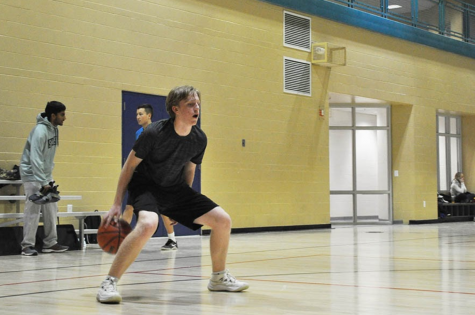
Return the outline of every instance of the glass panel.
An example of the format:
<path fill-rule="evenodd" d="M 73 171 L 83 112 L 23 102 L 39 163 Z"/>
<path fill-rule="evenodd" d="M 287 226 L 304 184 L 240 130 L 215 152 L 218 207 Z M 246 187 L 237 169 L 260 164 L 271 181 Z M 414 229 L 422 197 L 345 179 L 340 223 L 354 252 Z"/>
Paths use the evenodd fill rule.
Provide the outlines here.
<path fill-rule="evenodd" d="M 464 40 L 464 36 L 471 35 L 468 39 L 468 42 L 475 43 L 475 13 L 473 13 L 473 5 L 465 4 L 469 1 L 463 1 L 463 3 L 453 1 L 445 6 L 445 21 L 441 21 L 443 25 L 440 25 L 439 5 L 439 1 L 431 0 L 418 0 L 417 12 L 412 12 L 411 0 L 388 0 L 387 18 L 408 25 L 412 25 L 429 32 L 439 34 L 444 34 L 457 40 Z M 332 2 L 377 16 L 384 16 L 381 9 L 383 1 L 377 0 L 328 0 Z M 466 16 L 467 21 L 464 21 L 464 15 L 463 10 L 468 7 L 472 9 Z M 466 34 L 463 34 L 464 26 L 464 22 L 466 22 Z"/>
<path fill-rule="evenodd" d="M 450 134 L 458 134 L 457 127 L 457 118 L 451 117 L 450 118 Z"/>
<path fill-rule="evenodd" d="M 330 2 L 336 3 L 342 5 L 346 7 L 348 7 L 349 3 L 349 1 L 347 0 L 330 0 Z"/>
<path fill-rule="evenodd" d="M 353 195 L 341 195 L 330 195 L 330 213 L 331 221 L 346 221 L 353 222 Z"/>
<path fill-rule="evenodd" d="M 387 130 L 356 130 L 356 190 L 388 190 L 388 143 Z"/>
<path fill-rule="evenodd" d="M 389 0 L 388 11 L 388 17 L 389 19 L 404 23 L 409 24 L 412 22 L 411 6 L 411 0 Z"/>
<path fill-rule="evenodd" d="M 362 11 L 377 15 L 380 15 L 381 10 L 380 6 L 380 0 L 355 0 L 354 3 L 354 8 Z"/>
<path fill-rule="evenodd" d="M 359 107 L 355 108 L 356 114 L 356 126 L 387 126 L 388 122 L 387 121 L 387 108 L 370 108 Z"/>
<path fill-rule="evenodd" d="M 439 15 L 438 2 L 429 0 L 418 0 L 418 28 L 424 29 L 428 31 L 438 32 L 439 20 Z"/>
<path fill-rule="evenodd" d="M 329 126 L 352 126 L 352 113 L 351 108 L 330 108 L 330 111 Z"/>
<path fill-rule="evenodd" d="M 448 190 L 447 184 L 447 175 L 446 154 L 446 143 L 445 141 L 446 137 L 444 136 L 440 136 L 438 137 L 439 145 L 439 189 L 440 191 L 444 191 Z"/>
<path fill-rule="evenodd" d="M 474 43 L 475 41 L 475 6 L 471 6 L 470 9 L 472 10 L 469 14 L 468 20 L 469 19 L 468 25 L 471 42 Z"/>
<path fill-rule="evenodd" d="M 445 32 L 446 36 L 454 37 L 452 38 L 457 39 L 461 39 L 463 32 L 463 24 L 464 22 L 462 8 L 459 6 L 452 4 L 445 4 Z"/>
<path fill-rule="evenodd" d="M 364 195 L 357 195 L 357 222 L 366 221 L 384 221 L 389 220 L 389 194 L 366 194 Z"/>
<path fill-rule="evenodd" d="M 456 172 L 461 171 L 462 171 L 459 165 L 459 150 L 458 152 L 460 138 L 450 137 L 450 154 L 451 174 L 452 179 Z"/>
<path fill-rule="evenodd" d="M 365 107 L 341 108 L 331 108 L 330 117 L 330 142 L 330 208 L 331 222 L 354 223 L 354 211 L 359 207 L 358 220 L 378 222 L 390 220 L 389 189 L 388 136 L 389 130 L 371 130 L 375 127 L 389 127 L 388 107 Z M 352 128 L 348 130 L 337 130 L 338 126 L 352 127 L 357 126 L 362 129 L 367 126 L 369 130 L 356 130 Z M 368 191 L 384 191 L 384 193 L 360 194 L 361 190 Z M 355 195 L 347 193 L 346 191 L 355 193 L 358 199 L 357 205 L 353 204 Z M 356 187 L 353 187 L 353 172 L 356 176 Z M 355 120 L 352 124 L 352 110 L 354 111 Z M 352 168 L 356 162 L 356 171 Z M 336 192 L 344 192 L 344 194 L 336 194 Z M 352 143 L 355 137 L 357 143 Z M 357 152 L 352 152 L 354 147 Z"/>
<path fill-rule="evenodd" d="M 352 130 L 330 130 L 329 142 L 330 160 L 330 190 L 353 190 L 353 180 L 352 173 L 353 175 L 352 148 Z"/>
<path fill-rule="evenodd" d="M 447 132 L 444 130 L 446 130 L 445 125 L 445 117 L 443 116 L 438 116 L 438 131 L 439 133 L 443 133 Z"/>

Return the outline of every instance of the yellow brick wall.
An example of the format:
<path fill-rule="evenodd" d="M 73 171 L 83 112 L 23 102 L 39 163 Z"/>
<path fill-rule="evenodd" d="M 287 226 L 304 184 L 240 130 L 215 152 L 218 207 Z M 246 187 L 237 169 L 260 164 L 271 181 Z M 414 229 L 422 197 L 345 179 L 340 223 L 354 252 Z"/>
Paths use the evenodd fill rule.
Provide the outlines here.
<path fill-rule="evenodd" d="M 392 121 L 392 173 L 397 170 L 399 174 L 397 177 L 393 177 L 393 192 L 398 192 L 393 194 L 393 198 L 394 220 L 401 220 L 412 217 L 411 215 L 414 211 L 416 196 L 416 192 L 414 188 L 416 184 L 415 169 L 415 132 L 413 114 L 414 106 L 394 105 L 391 113 Z"/>
<path fill-rule="evenodd" d="M 465 115 L 462 120 L 462 141 L 463 151 L 462 156 L 464 177 L 467 188 L 471 193 L 475 192 L 475 137 L 472 136 L 475 134 L 475 116 Z"/>
<path fill-rule="evenodd" d="M 396 158 L 404 183 L 395 183 L 395 219 L 433 218 L 435 203 L 429 200 L 436 190 L 435 109 L 451 109 L 465 113 L 473 113 L 475 71 L 473 60 L 318 18 L 312 18 L 312 38 L 316 41 L 328 41 L 347 47 L 347 66 L 331 69 L 312 67 L 312 98 L 282 93 L 282 61 L 284 56 L 306 60 L 310 58 L 308 53 L 282 47 L 282 8 L 255 0 L 227 1 L 212 0 L 98 1 L 0 1 L 0 167 L 7 168 L 18 163 L 25 141 L 37 115 L 49 100 L 59 100 L 67 105 L 67 119 L 60 131 L 60 145 L 57 152 L 55 175 L 63 194 L 82 194 L 84 200 L 71 202 L 77 211 L 107 210 L 112 202 L 120 169 L 121 143 L 121 94 L 124 90 L 165 96 L 175 85 L 192 84 L 202 91 L 202 127 L 210 139 L 202 170 L 202 190 L 232 214 L 234 227 L 284 226 L 329 223 L 328 120 L 318 118 L 318 107 L 327 106 L 327 91 L 385 100 L 395 106 L 393 124 L 407 129 L 393 131 L 393 142 L 400 145 Z M 410 190 L 408 182 L 419 192 L 408 199 L 401 193 Z M 0 211 L 15 211 L 10 204 L 0 201 Z M 60 202 L 60 211 L 65 211 L 67 202 Z M 246 139 L 246 148 L 241 146 L 241 139 Z M 422 198 L 429 204 L 422 209 Z"/>

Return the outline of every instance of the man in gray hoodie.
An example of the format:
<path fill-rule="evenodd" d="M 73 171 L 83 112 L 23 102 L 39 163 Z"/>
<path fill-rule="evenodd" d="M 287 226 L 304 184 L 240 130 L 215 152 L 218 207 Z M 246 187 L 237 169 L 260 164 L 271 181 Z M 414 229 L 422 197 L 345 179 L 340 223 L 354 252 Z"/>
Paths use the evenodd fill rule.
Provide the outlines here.
<path fill-rule="evenodd" d="M 41 213 L 43 214 L 45 234 L 42 252 L 51 253 L 63 252 L 69 249 L 67 246 L 63 246 L 57 243 L 56 219 L 58 210 L 57 203 L 51 202 L 40 204 L 31 201 L 29 197 L 36 194 L 41 190 L 42 194 L 46 194 L 52 188 L 50 184 L 53 180 L 52 173 L 54 166 L 54 159 L 56 148 L 59 143 L 57 126 L 62 126 L 66 116 L 65 114 L 66 106 L 60 102 L 52 101 L 47 103 L 45 111 L 37 116 L 37 124 L 30 133 L 23 152 L 20 164 L 20 172 L 24 187 L 26 198 L 24 213 L 23 240 L 21 244 L 22 248 L 22 255 L 29 256 L 35 256 L 38 254 L 35 247 L 36 234 Z"/>

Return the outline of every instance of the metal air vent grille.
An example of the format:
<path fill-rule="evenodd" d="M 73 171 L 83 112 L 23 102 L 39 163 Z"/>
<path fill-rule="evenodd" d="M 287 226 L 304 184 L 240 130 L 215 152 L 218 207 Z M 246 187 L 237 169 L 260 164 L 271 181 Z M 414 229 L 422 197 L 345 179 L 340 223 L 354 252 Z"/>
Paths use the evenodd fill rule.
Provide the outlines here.
<path fill-rule="evenodd" d="M 284 57 L 284 92 L 289 93 L 303 95 L 307 96 L 311 96 L 311 63 L 306 61 L 300 60 Z"/>
<path fill-rule="evenodd" d="M 298 49 L 308 51 L 310 51 L 311 47 L 311 19 L 307 17 L 284 11 L 284 46 Z"/>

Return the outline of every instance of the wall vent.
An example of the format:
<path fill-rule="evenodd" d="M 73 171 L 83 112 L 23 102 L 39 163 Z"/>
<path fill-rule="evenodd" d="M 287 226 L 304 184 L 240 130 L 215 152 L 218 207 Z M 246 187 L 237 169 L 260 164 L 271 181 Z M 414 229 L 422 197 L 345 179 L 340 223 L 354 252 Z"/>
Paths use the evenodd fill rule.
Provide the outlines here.
<path fill-rule="evenodd" d="M 289 93 L 303 95 L 307 96 L 311 96 L 311 63 L 307 61 L 284 57 L 284 92 Z"/>
<path fill-rule="evenodd" d="M 290 12 L 284 11 L 284 46 L 310 52 L 311 48 L 311 19 L 307 17 L 295 14 Z"/>

